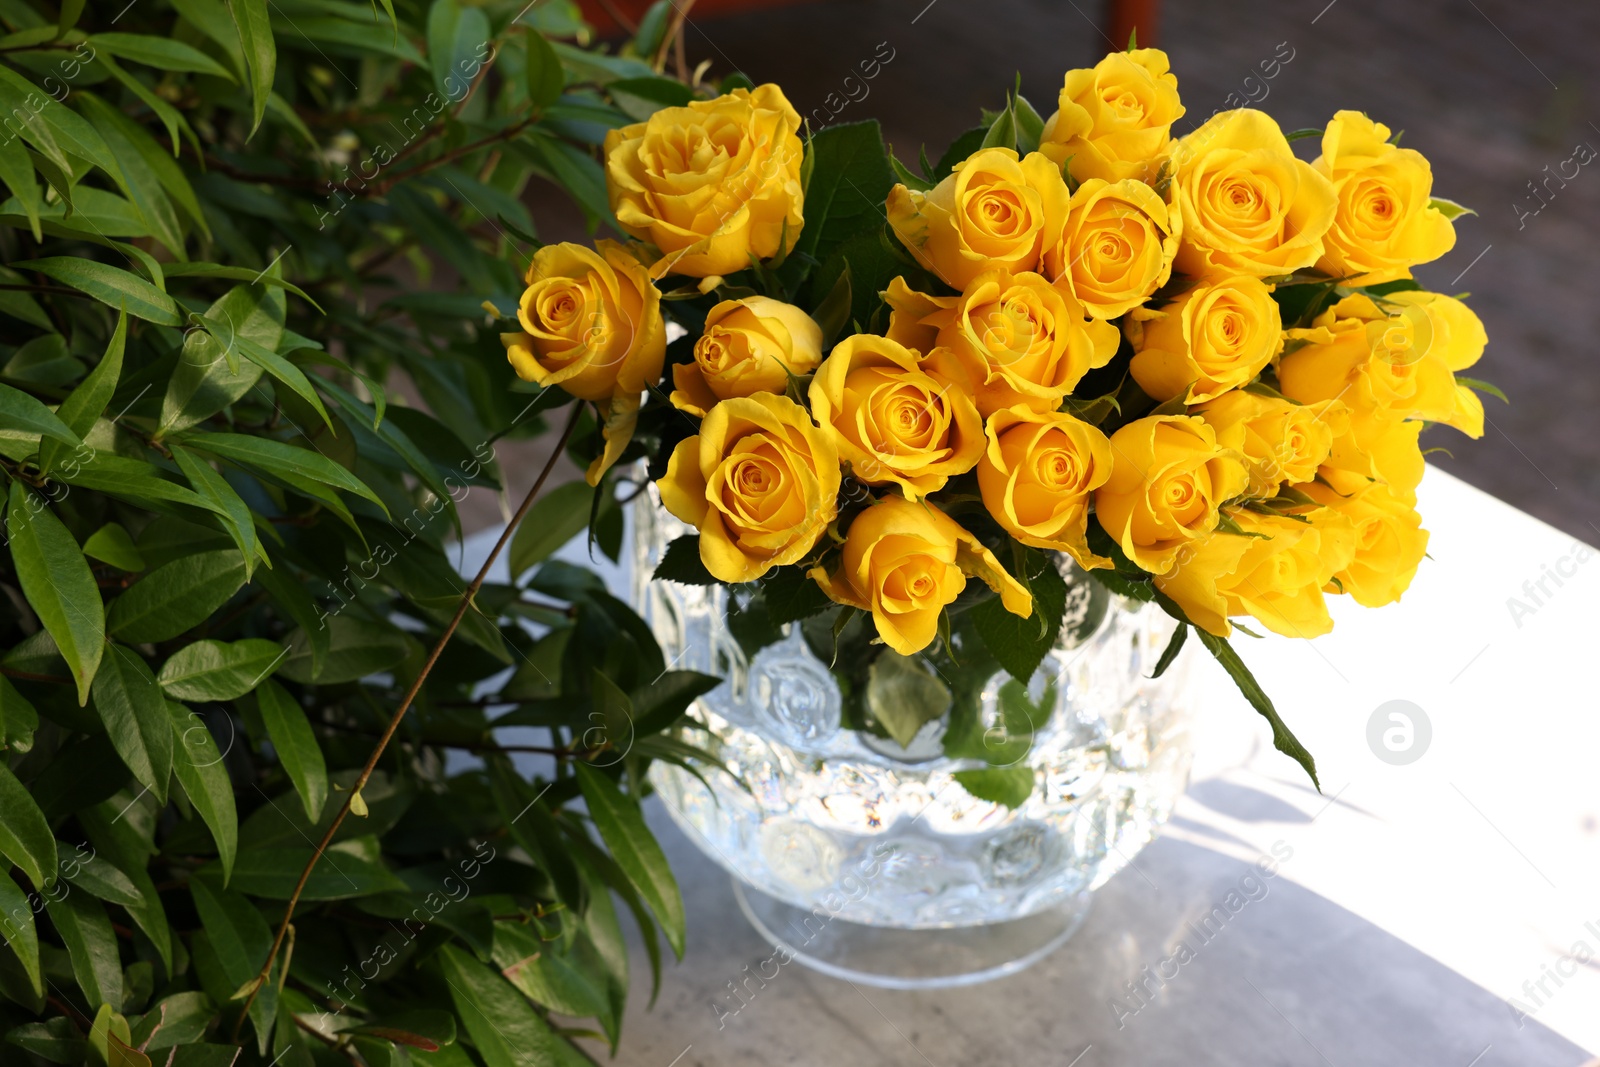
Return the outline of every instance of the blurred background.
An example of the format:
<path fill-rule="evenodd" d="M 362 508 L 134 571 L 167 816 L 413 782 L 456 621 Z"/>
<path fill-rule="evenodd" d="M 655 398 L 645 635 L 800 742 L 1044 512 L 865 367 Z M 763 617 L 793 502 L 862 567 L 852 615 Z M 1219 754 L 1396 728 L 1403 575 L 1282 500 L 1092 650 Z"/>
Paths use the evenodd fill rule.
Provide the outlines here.
<path fill-rule="evenodd" d="M 1470 374 L 1502 387 L 1512 404 L 1485 397 L 1489 423 L 1481 442 L 1441 428 L 1424 435 L 1432 462 L 1580 539 L 1600 543 L 1600 155 L 1600 78 L 1593 59 L 1600 44 L 1600 4 L 1592 0 L 1161 0 L 830 0 L 824 1 L 674 0 L 687 14 L 687 64 L 710 60 L 712 79 L 738 69 L 758 83 L 775 80 L 811 125 L 878 118 L 899 159 L 913 161 L 923 144 L 933 159 L 987 107 L 998 108 L 1019 73 L 1023 93 L 1046 118 L 1054 110 L 1064 72 L 1126 45 L 1130 24 L 1139 24 L 1138 40 L 1167 50 L 1188 112 L 1173 134 L 1189 132 L 1214 111 L 1248 102 L 1271 113 L 1285 130 L 1322 125 L 1339 109 L 1361 110 L 1398 131 L 1433 163 L 1436 193 L 1478 211 L 1457 221 L 1457 247 L 1445 257 L 1415 271 L 1424 287 L 1451 294 L 1467 293 L 1490 333 L 1489 351 Z M 553 196 L 535 204 L 535 218 L 547 239 L 578 238 L 570 206 Z M 647 5 L 626 0 L 585 0 L 585 14 L 599 27 L 633 17 Z M 1315 139 L 1295 144 L 1308 160 L 1318 154 Z"/>

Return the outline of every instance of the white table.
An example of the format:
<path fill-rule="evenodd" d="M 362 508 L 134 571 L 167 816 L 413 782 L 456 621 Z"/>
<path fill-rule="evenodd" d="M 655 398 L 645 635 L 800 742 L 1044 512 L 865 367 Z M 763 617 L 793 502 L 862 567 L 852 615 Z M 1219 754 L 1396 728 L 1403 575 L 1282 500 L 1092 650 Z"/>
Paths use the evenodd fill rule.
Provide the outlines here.
<path fill-rule="evenodd" d="M 690 927 L 686 960 L 666 972 L 658 1004 L 648 1011 L 647 965 L 636 950 L 636 980 L 617 1063 L 630 1067 L 764 1064 L 1078 1067 L 1253 1064 L 1421 1067 L 1578 1067 L 1600 1050 L 1600 701 L 1591 682 L 1600 653 L 1600 553 L 1438 470 L 1430 470 L 1419 495 L 1431 552 L 1403 603 L 1376 612 L 1339 602 L 1334 634 L 1313 642 L 1239 637 L 1238 648 L 1318 762 L 1326 795 L 1318 795 L 1213 663 L 1196 664 L 1204 701 L 1194 782 L 1163 835 L 1099 893 L 1085 926 L 1062 950 L 1022 974 L 974 988 L 908 993 L 853 986 L 788 964 L 739 1014 L 721 1019 L 711 1006 L 768 949 L 738 914 L 727 879 L 657 809 L 654 822 L 683 885 Z M 1368 748 L 1368 719 L 1382 703 L 1410 700 L 1431 720 L 1432 743 L 1413 764 L 1389 765 Z M 1208 944 L 1185 925 L 1223 902 L 1274 845 L 1291 855 Z M 1126 991 L 1148 968 L 1171 976 L 1142 1007 Z M 1565 574 L 1533 603 L 1522 584 L 1542 577 L 1546 565 Z M 1185 938 L 1195 955 L 1183 965 L 1161 964 Z M 1512 613 L 1512 596 L 1533 610 Z"/>

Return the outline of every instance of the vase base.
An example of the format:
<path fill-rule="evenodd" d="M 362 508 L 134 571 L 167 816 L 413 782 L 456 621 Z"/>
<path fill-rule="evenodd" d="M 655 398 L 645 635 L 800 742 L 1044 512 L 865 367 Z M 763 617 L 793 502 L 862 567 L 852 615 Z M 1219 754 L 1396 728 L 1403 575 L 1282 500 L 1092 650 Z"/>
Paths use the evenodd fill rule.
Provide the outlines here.
<path fill-rule="evenodd" d="M 736 901 L 748 921 L 764 939 L 806 967 L 837 978 L 882 988 L 905 989 L 949 988 L 985 982 L 1019 972 L 1049 955 L 1067 941 L 1081 925 L 1089 910 L 1090 894 L 1086 892 L 1059 906 L 1019 919 L 987 925 L 913 929 L 868 925 L 829 917 L 826 912 L 803 909 L 760 892 L 733 877 Z"/>

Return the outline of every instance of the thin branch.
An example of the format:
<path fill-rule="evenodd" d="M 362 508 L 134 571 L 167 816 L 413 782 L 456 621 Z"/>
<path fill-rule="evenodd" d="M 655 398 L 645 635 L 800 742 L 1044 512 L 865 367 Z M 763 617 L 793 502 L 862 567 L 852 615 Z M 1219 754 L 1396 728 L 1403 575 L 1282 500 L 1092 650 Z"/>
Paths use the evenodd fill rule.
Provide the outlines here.
<path fill-rule="evenodd" d="M 429 171 L 494 144 L 510 140 L 538 121 L 540 115 L 533 114 L 495 133 L 445 153 L 392 176 L 384 182 L 373 184 L 374 195 L 384 195 L 397 184 L 413 176 Z"/>
<path fill-rule="evenodd" d="M 464 617 L 500 555 L 543 487 L 577 426 L 584 407 L 581 402 L 574 402 L 567 424 L 540 474 L 459 602 L 453 618 L 445 629 L 390 720 L 386 729 L 302 872 L 288 901 L 271 948 L 249 996 L 233 1028 L 233 1039 L 236 1043 L 244 1020 L 263 985 L 269 980 L 272 966 L 285 938 L 301 895 L 317 863 L 331 844 L 336 833 L 349 813 L 353 799 L 364 788 L 422 686 Z"/>
<path fill-rule="evenodd" d="M 671 24 L 658 48 L 652 64 L 657 73 L 664 71 L 667 52 L 674 42 L 680 39 L 690 10 L 697 0 L 682 0 L 682 3 L 674 3 L 675 13 Z M 678 61 L 680 81 L 688 83 L 688 73 L 683 69 L 687 64 L 680 50 Z"/>

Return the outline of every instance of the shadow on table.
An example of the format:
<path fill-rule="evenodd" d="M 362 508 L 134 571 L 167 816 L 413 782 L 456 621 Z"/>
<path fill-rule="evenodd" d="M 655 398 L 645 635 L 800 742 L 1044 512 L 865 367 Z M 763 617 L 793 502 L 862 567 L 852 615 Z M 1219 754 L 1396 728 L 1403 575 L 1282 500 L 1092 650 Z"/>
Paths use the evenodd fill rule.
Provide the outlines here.
<path fill-rule="evenodd" d="M 1023 974 L 969 989 L 909 992 L 855 986 L 787 964 L 765 983 L 751 976 L 773 953 L 739 916 L 728 879 L 652 804 L 652 821 L 680 878 L 691 926 L 685 962 L 666 971 L 657 1007 L 645 1010 L 648 969 L 635 943 L 635 985 L 617 1063 L 633 1067 L 714 1067 L 760 1063 L 856 1067 L 860 1065 L 1084 1067 L 1272 1064 L 1287 1067 L 1414 1067 L 1418 1065 L 1580 1067 L 1590 1055 L 1530 1017 L 1521 1022 L 1500 999 L 1362 918 L 1293 882 L 1293 848 L 1278 845 L 1280 865 L 1272 876 L 1230 855 L 1171 837 L 1159 840 L 1100 892 L 1086 925 L 1065 948 Z M 1222 794 L 1200 782 L 1195 799 L 1233 811 L 1253 798 Z M 1222 846 L 1240 851 L 1237 837 Z"/>

